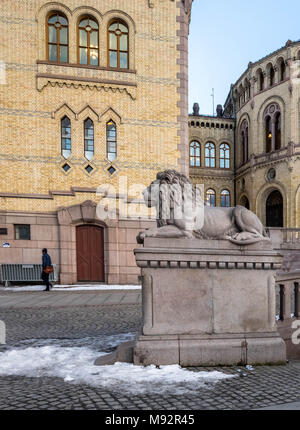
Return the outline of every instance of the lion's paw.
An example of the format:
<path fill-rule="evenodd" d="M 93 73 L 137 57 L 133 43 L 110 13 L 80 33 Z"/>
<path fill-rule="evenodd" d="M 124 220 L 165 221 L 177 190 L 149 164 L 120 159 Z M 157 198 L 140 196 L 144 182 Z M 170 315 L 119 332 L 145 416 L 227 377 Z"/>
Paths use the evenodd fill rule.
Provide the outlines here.
<path fill-rule="evenodd" d="M 136 239 L 138 244 L 143 244 L 144 242 L 144 240 L 146 236 L 146 232 L 141 232 L 137 235 Z"/>

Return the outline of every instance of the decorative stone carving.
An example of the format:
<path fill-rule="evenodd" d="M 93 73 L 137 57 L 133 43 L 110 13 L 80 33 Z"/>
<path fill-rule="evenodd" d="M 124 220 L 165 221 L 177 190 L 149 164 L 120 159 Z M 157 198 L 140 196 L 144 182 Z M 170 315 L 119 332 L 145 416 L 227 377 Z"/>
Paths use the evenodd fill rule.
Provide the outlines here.
<path fill-rule="evenodd" d="M 220 105 L 217 105 L 217 110 L 216 108 L 217 113 L 217 117 L 219 118 L 223 117 L 223 109 L 222 105 L 218 104 Z"/>
<path fill-rule="evenodd" d="M 96 203 L 95 203 L 91 201 L 85 201 L 81 206 L 82 218 L 83 222 L 88 223 L 92 222 L 95 220 L 96 216 Z"/>
<path fill-rule="evenodd" d="M 80 223 L 86 223 L 95 222 L 96 218 L 96 203 L 90 201 L 86 201 L 81 204 L 74 205 L 67 208 L 65 207 L 58 209 L 58 219 L 59 225 L 68 225 Z"/>
<path fill-rule="evenodd" d="M 272 169 L 269 169 L 266 176 L 269 183 L 270 182 L 271 182 L 275 180 L 276 178 L 276 170 L 274 168 L 270 168 Z"/>
<path fill-rule="evenodd" d="M 198 103 L 194 103 L 193 106 L 193 115 L 195 116 L 199 116 L 199 114 L 200 108 Z"/>
<path fill-rule="evenodd" d="M 148 207 L 156 207 L 157 215 L 157 227 L 145 231 L 140 233 L 137 238 L 138 243 L 142 243 L 146 237 L 178 238 L 183 237 L 190 239 L 196 238 L 217 240 L 218 239 L 225 239 L 239 245 L 245 245 L 263 241 L 269 241 L 266 231 L 258 217 L 253 213 L 244 207 L 238 206 L 234 208 L 204 207 L 204 203 L 199 191 L 189 180 L 185 175 L 181 174 L 174 170 L 167 170 L 158 174 L 157 178 L 143 193 L 145 202 Z"/>

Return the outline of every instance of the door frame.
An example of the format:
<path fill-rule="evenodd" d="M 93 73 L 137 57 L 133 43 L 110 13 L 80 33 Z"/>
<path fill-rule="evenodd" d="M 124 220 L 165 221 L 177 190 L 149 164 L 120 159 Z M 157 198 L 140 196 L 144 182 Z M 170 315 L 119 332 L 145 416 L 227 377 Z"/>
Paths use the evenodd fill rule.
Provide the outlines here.
<path fill-rule="evenodd" d="M 76 258 L 76 263 L 75 261 L 76 267 L 76 274 L 77 282 L 83 282 L 78 280 L 77 258 L 78 257 L 77 252 L 77 228 L 82 226 L 93 227 L 101 228 L 103 232 L 103 262 L 104 280 L 99 282 L 103 282 L 107 283 L 107 279 L 106 254 L 107 256 L 106 247 L 106 242 L 107 244 L 106 238 L 106 234 L 107 228 L 103 225 L 101 225 L 105 223 L 79 223 L 75 225 L 74 224 L 75 232 L 75 238 Z M 86 281 L 89 282 L 96 282 L 98 281 Z"/>
<path fill-rule="evenodd" d="M 277 228 L 283 228 L 284 226 L 284 199 L 282 193 L 277 189 L 270 191 L 266 199 L 265 205 L 266 217 L 266 227 Z M 271 205 L 268 206 L 268 201 L 272 194 L 276 192 L 279 193 L 281 197 L 282 201 L 281 207 L 282 215 L 282 226 L 276 226 L 278 227 L 273 226 L 269 226 L 267 225 L 268 217 L 268 209 L 271 208 Z"/>

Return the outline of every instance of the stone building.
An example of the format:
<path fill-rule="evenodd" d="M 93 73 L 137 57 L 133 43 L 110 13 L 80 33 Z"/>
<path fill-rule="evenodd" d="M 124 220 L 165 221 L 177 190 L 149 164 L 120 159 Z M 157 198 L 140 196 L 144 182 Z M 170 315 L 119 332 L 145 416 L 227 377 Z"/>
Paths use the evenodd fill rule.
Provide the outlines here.
<path fill-rule="evenodd" d="M 2 0 L 0 21 L 1 35 L 0 55 L 1 67 L 0 102 L 1 133 L 0 240 L 0 263 L 41 263 L 41 248 L 46 247 L 58 268 L 61 283 L 71 283 L 79 281 L 100 281 L 110 283 L 138 283 L 138 272 L 132 251 L 136 244 L 136 234 L 153 221 L 144 221 L 137 211 L 139 194 L 143 185 L 148 185 L 160 170 L 173 168 L 188 174 L 187 75 L 187 45 L 191 0 L 65 0 L 61 1 L 31 0 L 16 1 Z"/>
<path fill-rule="evenodd" d="M 230 206 L 234 204 L 234 120 L 231 118 L 225 118 L 220 111 L 217 117 L 198 114 L 197 107 L 195 104 L 193 115 L 189 115 L 190 145 L 190 169 L 189 173 L 191 181 L 196 185 L 204 185 L 204 189 L 206 204 L 214 206 L 220 206 L 225 203 Z"/>
<path fill-rule="evenodd" d="M 245 206 L 257 214 L 266 226 L 300 228 L 300 87 L 299 83 L 300 43 L 288 41 L 284 47 L 254 63 L 249 63 L 248 68 L 231 88 L 223 110 L 219 108 L 217 117 L 199 116 L 197 106 L 193 114 L 189 116 L 190 144 L 190 174 L 193 180 L 203 181 L 206 192 L 215 191 L 217 205 L 237 204 Z M 230 160 L 224 168 L 224 153 L 221 149 L 223 142 L 228 144 L 228 156 Z M 222 189 L 230 192 L 230 200 L 221 197 Z M 215 154 L 209 152 L 208 145 L 210 141 L 215 147 Z M 199 146 L 198 159 L 195 154 L 197 142 Z M 212 198 L 207 194 L 207 202 Z M 227 128 L 221 124 L 229 124 Z"/>

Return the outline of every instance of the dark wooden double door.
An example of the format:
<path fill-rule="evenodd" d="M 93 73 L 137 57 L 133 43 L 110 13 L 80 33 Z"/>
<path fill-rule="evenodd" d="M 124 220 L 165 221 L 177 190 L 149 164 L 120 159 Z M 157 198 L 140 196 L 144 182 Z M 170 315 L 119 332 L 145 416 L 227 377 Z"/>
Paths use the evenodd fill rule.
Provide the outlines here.
<path fill-rule="evenodd" d="M 104 263 L 104 232 L 103 228 L 96 226 L 85 225 L 76 227 L 77 260 L 77 281 L 101 282 L 105 282 Z"/>

